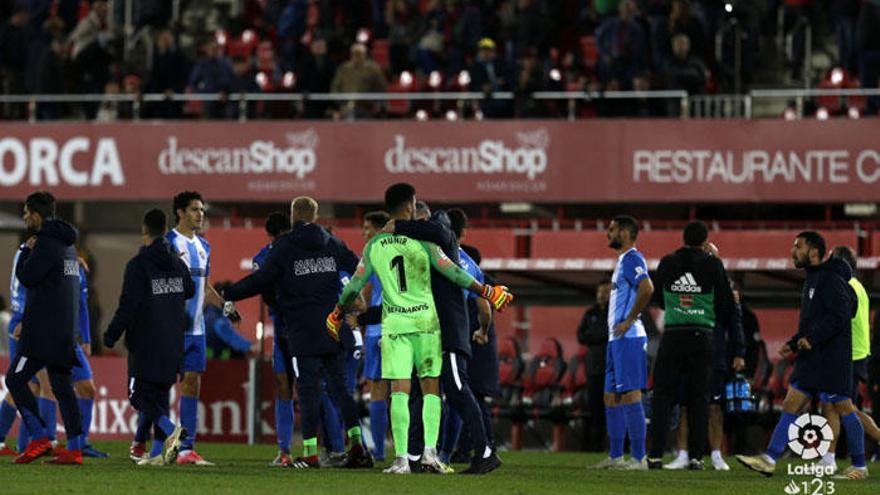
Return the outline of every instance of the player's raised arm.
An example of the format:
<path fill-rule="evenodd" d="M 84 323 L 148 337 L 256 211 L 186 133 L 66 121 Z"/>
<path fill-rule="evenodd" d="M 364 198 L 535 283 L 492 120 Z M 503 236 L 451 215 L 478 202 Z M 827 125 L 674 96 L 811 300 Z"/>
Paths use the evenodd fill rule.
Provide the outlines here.
<path fill-rule="evenodd" d="M 503 311 L 514 297 L 505 286 L 493 286 L 481 283 L 475 279 L 467 272 L 459 267 L 435 244 L 422 241 L 421 243 L 429 255 L 432 266 L 439 273 L 460 287 L 474 291 L 489 301 L 497 311 Z"/>

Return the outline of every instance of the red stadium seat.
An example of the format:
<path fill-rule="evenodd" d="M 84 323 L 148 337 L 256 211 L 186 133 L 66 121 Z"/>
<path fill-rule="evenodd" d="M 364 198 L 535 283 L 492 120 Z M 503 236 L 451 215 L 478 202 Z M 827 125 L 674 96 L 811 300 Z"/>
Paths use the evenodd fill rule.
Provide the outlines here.
<path fill-rule="evenodd" d="M 581 54 L 585 68 L 592 70 L 596 68 L 598 60 L 598 46 L 595 36 L 584 36 L 580 38 Z"/>
<path fill-rule="evenodd" d="M 563 395 L 563 401 L 569 410 L 570 415 L 577 417 L 582 416 L 587 409 L 587 389 L 588 379 L 585 360 L 588 350 L 586 346 L 580 346 L 577 353 L 570 359 L 567 367 L 567 371 L 562 381 Z"/>

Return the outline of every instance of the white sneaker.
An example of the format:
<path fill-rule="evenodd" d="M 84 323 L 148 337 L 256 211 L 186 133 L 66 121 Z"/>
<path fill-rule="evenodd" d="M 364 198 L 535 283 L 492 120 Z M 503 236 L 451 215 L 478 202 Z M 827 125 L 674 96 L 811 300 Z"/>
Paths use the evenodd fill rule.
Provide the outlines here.
<path fill-rule="evenodd" d="M 164 455 L 160 454 L 153 457 L 146 456 L 140 459 L 137 463 L 137 465 L 142 466 L 161 466 L 165 464 Z"/>
<path fill-rule="evenodd" d="M 670 470 L 685 470 L 688 466 L 689 458 L 685 456 L 677 456 L 672 462 L 663 465 L 663 469 Z"/>
<path fill-rule="evenodd" d="M 730 471 L 730 467 L 725 461 L 722 457 L 712 457 L 711 461 L 714 469 L 717 471 Z"/>
<path fill-rule="evenodd" d="M 824 467 L 832 467 L 834 471 L 833 471 L 832 475 L 837 473 L 838 469 L 837 465 L 836 460 L 831 460 L 831 459 L 827 457 L 823 457 L 818 463 L 820 465 Z"/>
<path fill-rule="evenodd" d="M 421 459 L 421 463 L 424 470 L 438 474 L 450 474 L 454 473 L 454 469 L 441 461 L 435 449 L 431 448 L 425 448 Z"/>
<path fill-rule="evenodd" d="M 602 461 L 594 465 L 589 467 L 589 469 L 605 470 L 610 469 L 621 469 L 625 465 L 625 461 L 623 457 L 615 458 L 608 457 Z"/>
<path fill-rule="evenodd" d="M 869 475 L 867 467 L 861 467 L 849 466 L 842 474 L 836 475 L 832 478 L 837 479 L 843 479 L 857 481 L 866 479 Z"/>
<path fill-rule="evenodd" d="M 383 470 L 383 473 L 392 474 L 409 474 L 411 473 L 408 459 L 405 457 L 396 457 L 391 466 Z"/>
<path fill-rule="evenodd" d="M 624 463 L 622 467 L 617 469 L 628 471 L 633 471 L 648 470 L 647 457 L 646 457 L 639 461 L 635 459 L 631 458 Z"/>

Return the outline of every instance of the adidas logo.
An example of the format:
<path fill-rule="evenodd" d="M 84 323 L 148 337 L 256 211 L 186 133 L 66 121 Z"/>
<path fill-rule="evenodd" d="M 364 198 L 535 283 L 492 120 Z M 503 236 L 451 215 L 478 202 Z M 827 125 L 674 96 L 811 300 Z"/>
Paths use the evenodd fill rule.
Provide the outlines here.
<path fill-rule="evenodd" d="M 699 286 L 691 273 L 687 272 L 672 284 L 671 289 L 672 292 L 682 292 L 697 293 L 702 292 L 702 288 Z"/>

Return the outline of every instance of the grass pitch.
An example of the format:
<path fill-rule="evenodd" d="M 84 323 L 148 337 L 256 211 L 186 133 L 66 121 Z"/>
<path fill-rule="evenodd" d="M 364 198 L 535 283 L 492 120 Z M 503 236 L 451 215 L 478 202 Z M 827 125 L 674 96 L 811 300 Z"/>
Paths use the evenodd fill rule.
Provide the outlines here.
<path fill-rule="evenodd" d="M 376 495 L 404 494 L 408 495 L 443 494 L 481 495 L 556 494 L 687 494 L 734 495 L 757 494 L 821 495 L 880 494 L 880 464 L 871 465 L 874 476 L 863 482 L 834 480 L 833 493 L 827 484 L 817 491 L 818 484 L 808 477 L 789 477 L 784 461 L 778 468 L 776 476 L 768 479 L 746 470 L 730 458 L 731 472 L 648 471 L 644 472 L 592 471 L 585 467 L 602 459 L 602 455 L 574 453 L 512 452 L 500 453 L 505 465 L 488 476 L 430 475 L 395 476 L 382 474 L 379 469 L 350 471 L 334 469 L 304 471 L 266 467 L 276 452 L 272 446 L 249 446 L 224 444 L 199 444 L 199 451 L 207 459 L 217 463 L 216 467 L 177 466 L 137 467 L 127 459 L 127 442 L 97 442 L 98 447 L 111 453 L 112 457 L 105 460 L 87 459 L 83 467 L 31 465 L 19 466 L 11 465 L 11 458 L 0 458 L 0 490 L 3 494 L 26 493 L 120 494 L 125 493 L 155 494 L 170 493 L 200 494 L 205 493 L 266 493 Z M 797 485 L 798 493 L 791 492 L 791 481 Z M 455 465 L 458 470 L 465 469 L 465 465 Z M 804 482 L 808 483 L 809 491 L 804 491 Z"/>

